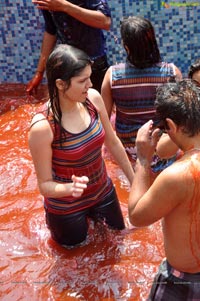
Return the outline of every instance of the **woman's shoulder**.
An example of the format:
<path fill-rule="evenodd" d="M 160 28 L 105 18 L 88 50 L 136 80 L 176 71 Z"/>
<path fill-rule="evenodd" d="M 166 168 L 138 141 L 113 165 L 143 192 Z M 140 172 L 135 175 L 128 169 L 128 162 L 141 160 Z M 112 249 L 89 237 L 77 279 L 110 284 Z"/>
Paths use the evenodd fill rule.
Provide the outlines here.
<path fill-rule="evenodd" d="M 181 80 L 182 78 L 182 73 L 180 69 L 172 62 L 161 62 L 159 65 L 161 70 L 164 72 L 170 73 L 171 76 L 175 76 L 178 80 Z"/>
<path fill-rule="evenodd" d="M 49 103 L 48 101 L 44 103 L 37 109 L 37 110 L 35 114 L 32 118 L 30 126 L 30 129 L 33 129 L 33 127 L 35 131 L 43 131 L 50 128 L 49 119 Z"/>
<path fill-rule="evenodd" d="M 42 113 L 37 113 L 32 119 L 30 126 L 29 133 L 29 140 L 31 141 L 35 141 L 37 144 L 37 141 L 48 141 L 52 142 L 53 138 L 53 132 L 48 120 L 47 119 Z"/>
<path fill-rule="evenodd" d="M 127 71 L 128 73 L 130 72 L 134 72 L 134 70 L 130 70 L 130 69 L 134 69 L 134 67 L 129 66 L 127 62 L 123 62 L 116 64 L 112 66 L 111 65 L 111 70 L 110 75 L 111 73 L 111 79 L 112 83 L 116 81 L 120 80 L 125 77 L 127 76 Z"/>
<path fill-rule="evenodd" d="M 101 94 L 95 89 L 91 88 L 88 90 L 88 95 L 87 100 L 88 100 L 93 103 L 97 101 L 101 100 L 102 96 L 101 98 Z"/>
<path fill-rule="evenodd" d="M 91 87 L 88 91 L 88 95 L 87 102 L 89 106 L 94 106 L 97 111 L 99 112 L 101 108 L 101 107 L 104 103 L 103 104 L 103 100 L 100 93 L 96 90 L 92 88 Z"/>
<path fill-rule="evenodd" d="M 37 123 L 41 121 L 45 121 L 43 120 L 47 121 L 47 119 L 45 115 L 41 112 L 39 112 L 35 114 L 32 118 L 31 122 L 31 126 L 32 126 Z"/>
<path fill-rule="evenodd" d="M 46 102 L 44 103 L 40 106 L 38 107 L 36 111 L 32 117 L 31 126 L 34 123 L 39 122 L 41 120 L 47 120 L 48 103 L 49 102 Z"/>
<path fill-rule="evenodd" d="M 159 68 L 168 70 L 169 69 L 174 69 L 175 67 L 174 63 L 172 62 L 160 61 L 162 62 L 160 62 L 155 65 Z"/>
<path fill-rule="evenodd" d="M 113 72 L 119 70 L 123 70 L 127 68 L 128 66 L 127 62 L 120 62 L 116 64 L 115 64 L 110 67 L 110 70 Z"/>

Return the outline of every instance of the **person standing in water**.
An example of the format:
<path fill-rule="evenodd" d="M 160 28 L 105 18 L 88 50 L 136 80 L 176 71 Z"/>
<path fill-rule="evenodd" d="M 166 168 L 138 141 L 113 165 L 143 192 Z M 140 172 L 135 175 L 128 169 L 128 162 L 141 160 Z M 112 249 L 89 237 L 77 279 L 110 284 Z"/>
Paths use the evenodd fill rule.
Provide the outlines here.
<path fill-rule="evenodd" d="M 42 80 L 47 59 L 57 42 L 70 45 L 81 49 L 88 54 L 93 62 L 91 80 L 93 84 L 93 88 L 97 89 L 100 92 L 102 80 L 108 67 L 106 48 L 106 38 L 102 30 L 109 30 L 111 25 L 111 12 L 107 2 L 107 0 L 92 0 L 88 1 L 72 0 L 68 1 L 64 0 L 63 1 L 57 0 L 31 0 L 42 13 L 45 23 L 45 30 L 42 43 L 40 57 L 38 62 L 37 69 L 33 77 L 27 85 L 27 93 L 32 93 L 34 89 L 36 89 Z"/>
<path fill-rule="evenodd" d="M 155 103 L 156 113 L 160 121 L 160 129 L 151 129 L 153 125 L 152 119 L 143 125 L 138 132 L 136 140 L 137 156 L 134 179 L 131 189 L 128 203 L 129 213 L 129 217 L 131 224 L 137 227 L 145 227 L 161 219 L 164 239 L 164 244 L 166 259 L 164 259 L 160 266 L 159 271 L 154 280 L 148 301 L 180 301 L 199 300 L 200 296 L 200 194 L 200 92 L 194 82 L 186 79 L 176 83 L 169 83 L 165 84 L 158 89 Z M 151 160 L 159 139 L 159 130 L 166 131 L 171 139 L 183 152 L 182 157 L 159 174 L 152 185 L 150 167 Z"/>
<path fill-rule="evenodd" d="M 179 148 L 178 147 L 170 138 L 167 134 L 163 134 L 161 139 L 159 140 L 156 151 L 159 156 L 159 157 L 167 159 L 175 155 L 178 157 L 180 152 Z M 193 62 L 189 68 L 188 74 L 188 78 L 192 79 L 194 83 L 195 84 L 196 84 L 199 89 L 200 87 L 200 59 L 197 59 L 194 63 Z"/>
<path fill-rule="evenodd" d="M 173 63 L 162 62 L 153 26 L 149 20 L 139 16 L 131 16 L 123 19 L 120 26 L 122 42 L 127 55 L 126 62 L 111 66 L 107 71 L 103 80 L 101 92 L 109 116 L 110 118 L 114 107 L 116 111 L 115 127 L 117 135 L 120 139 L 130 159 L 134 164 L 137 157 L 135 142 L 138 129 L 147 121 L 155 118 L 155 110 L 154 103 L 156 96 L 156 89 L 164 83 L 170 81 L 179 80 L 183 77 L 180 71 Z M 155 172 L 172 161 L 161 161 L 156 155 L 152 165 Z"/>
<path fill-rule="evenodd" d="M 131 185 L 133 178 L 134 172 L 122 145 L 112 128 L 101 96 L 96 90 L 91 89 L 92 85 L 90 78 L 92 70 L 92 61 L 86 53 L 72 46 L 64 45 L 58 45 L 48 58 L 46 69 L 50 99 L 32 120 L 29 136 L 29 145 L 34 164 L 40 191 L 43 196 L 47 223 L 53 239 L 60 244 L 68 246 L 78 245 L 86 239 L 88 228 L 88 217 L 97 220 L 103 220 L 111 228 L 120 230 L 125 226 L 117 195 L 112 181 L 108 175 L 102 155 L 102 145 L 105 144 L 127 177 Z"/>

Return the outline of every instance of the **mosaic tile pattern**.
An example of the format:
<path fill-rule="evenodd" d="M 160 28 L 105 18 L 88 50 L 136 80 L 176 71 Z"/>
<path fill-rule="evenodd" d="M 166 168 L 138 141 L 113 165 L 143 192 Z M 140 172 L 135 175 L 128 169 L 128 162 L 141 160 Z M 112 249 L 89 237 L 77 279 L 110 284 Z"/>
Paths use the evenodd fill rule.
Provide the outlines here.
<path fill-rule="evenodd" d="M 112 28 L 110 32 L 105 32 L 107 40 L 109 63 L 112 64 L 125 60 L 125 52 L 121 44 L 119 25 L 120 21 L 124 16 L 135 15 L 141 15 L 151 20 L 154 26 L 160 50 L 163 60 L 170 62 L 174 62 L 181 70 L 186 77 L 190 64 L 200 56 L 200 1 L 168 1 L 150 0 L 146 1 L 122 0 L 110 0 L 110 5 L 112 12 Z M 0 0 L 0 83 L 27 83 L 31 78 L 36 68 L 39 55 L 44 27 L 44 23 L 41 14 L 34 6 L 30 0 Z"/>

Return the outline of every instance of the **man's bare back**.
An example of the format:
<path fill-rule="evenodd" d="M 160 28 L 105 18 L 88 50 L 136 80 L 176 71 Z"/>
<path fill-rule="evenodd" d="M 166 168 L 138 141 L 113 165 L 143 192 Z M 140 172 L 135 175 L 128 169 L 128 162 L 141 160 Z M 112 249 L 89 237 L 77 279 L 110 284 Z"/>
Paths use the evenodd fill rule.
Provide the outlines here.
<path fill-rule="evenodd" d="M 173 194 L 177 194 L 179 185 L 181 190 L 182 188 L 181 198 L 183 198 L 179 203 L 168 215 L 163 218 L 162 222 L 164 239 L 164 243 L 166 256 L 169 262 L 175 269 L 189 273 L 195 273 L 200 272 L 200 150 L 194 150 L 185 154 L 180 160 L 175 163 L 167 170 L 164 171 L 171 177 L 170 173 L 174 173 L 175 177 L 175 190 Z"/>
<path fill-rule="evenodd" d="M 160 123 L 159 128 L 154 129 L 152 120 L 143 125 L 138 132 L 136 141 L 137 153 L 137 157 L 134 180 L 131 188 L 128 205 L 129 207 L 129 217 L 130 221 L 134 226 L 141 227 L 147 226 L 161 219 L 162 221 L 162 226 L 166 259 L 160 266 L 158 274 L 155 277 L 148 300 L 162 301 L 165 300 L 176 301 L 199 300 L 200 292 L 200 90 L 191 80 L 183 80 L 180 82 L 165 84 L 158 89 L 155 104 L 157 114 L 160 119 Z M 152 172 L 150 166 L 151 161 L 160 140 L 161 129 L 165 131 L 171 140 L 184 155 L 174 163 L 159 174 L 153 182 Z"/>

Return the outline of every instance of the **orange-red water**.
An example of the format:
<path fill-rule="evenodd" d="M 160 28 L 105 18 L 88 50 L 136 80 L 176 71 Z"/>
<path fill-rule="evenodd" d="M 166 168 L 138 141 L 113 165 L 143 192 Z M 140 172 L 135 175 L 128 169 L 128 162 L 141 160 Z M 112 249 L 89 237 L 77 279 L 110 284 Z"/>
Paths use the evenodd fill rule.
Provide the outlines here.
<path fill-rule="evenodd" d="M 0 301 L 7 301 L 70 301 L 74 300 L 93 301 L 141 301 L 146 300 L 153 278 L 158 266 L 164 255 L 161 230 L 159 221 L 150 227 L 132 230 L 128 223 L 127 201 L 129 188 L 124 182 L 122 173 L 115 163 L 107 157 L 106 162 L 109 172 L 116 186 L 127 227 L 123 232 L 117 232 L 107 229 L 100 225 L 94 229 L 91 222 L 88 239 L 86 245 L 75 249 L 68 250 L 58 245 L 51 239 L 45 222 L 42 198 L 37 188 L 37 184 L 33 166 L 27 143 L 27 134 L 31 117 L 39 104 L 39 100 L 45 101 L 47 95 L 45 89 L 38 92 L 37 97 L 26 96 L 25 87 L 16 84 L 10 85 L 0 85 L 0 216 L 0 270 L 1 274 L 0 281 Z"/>

